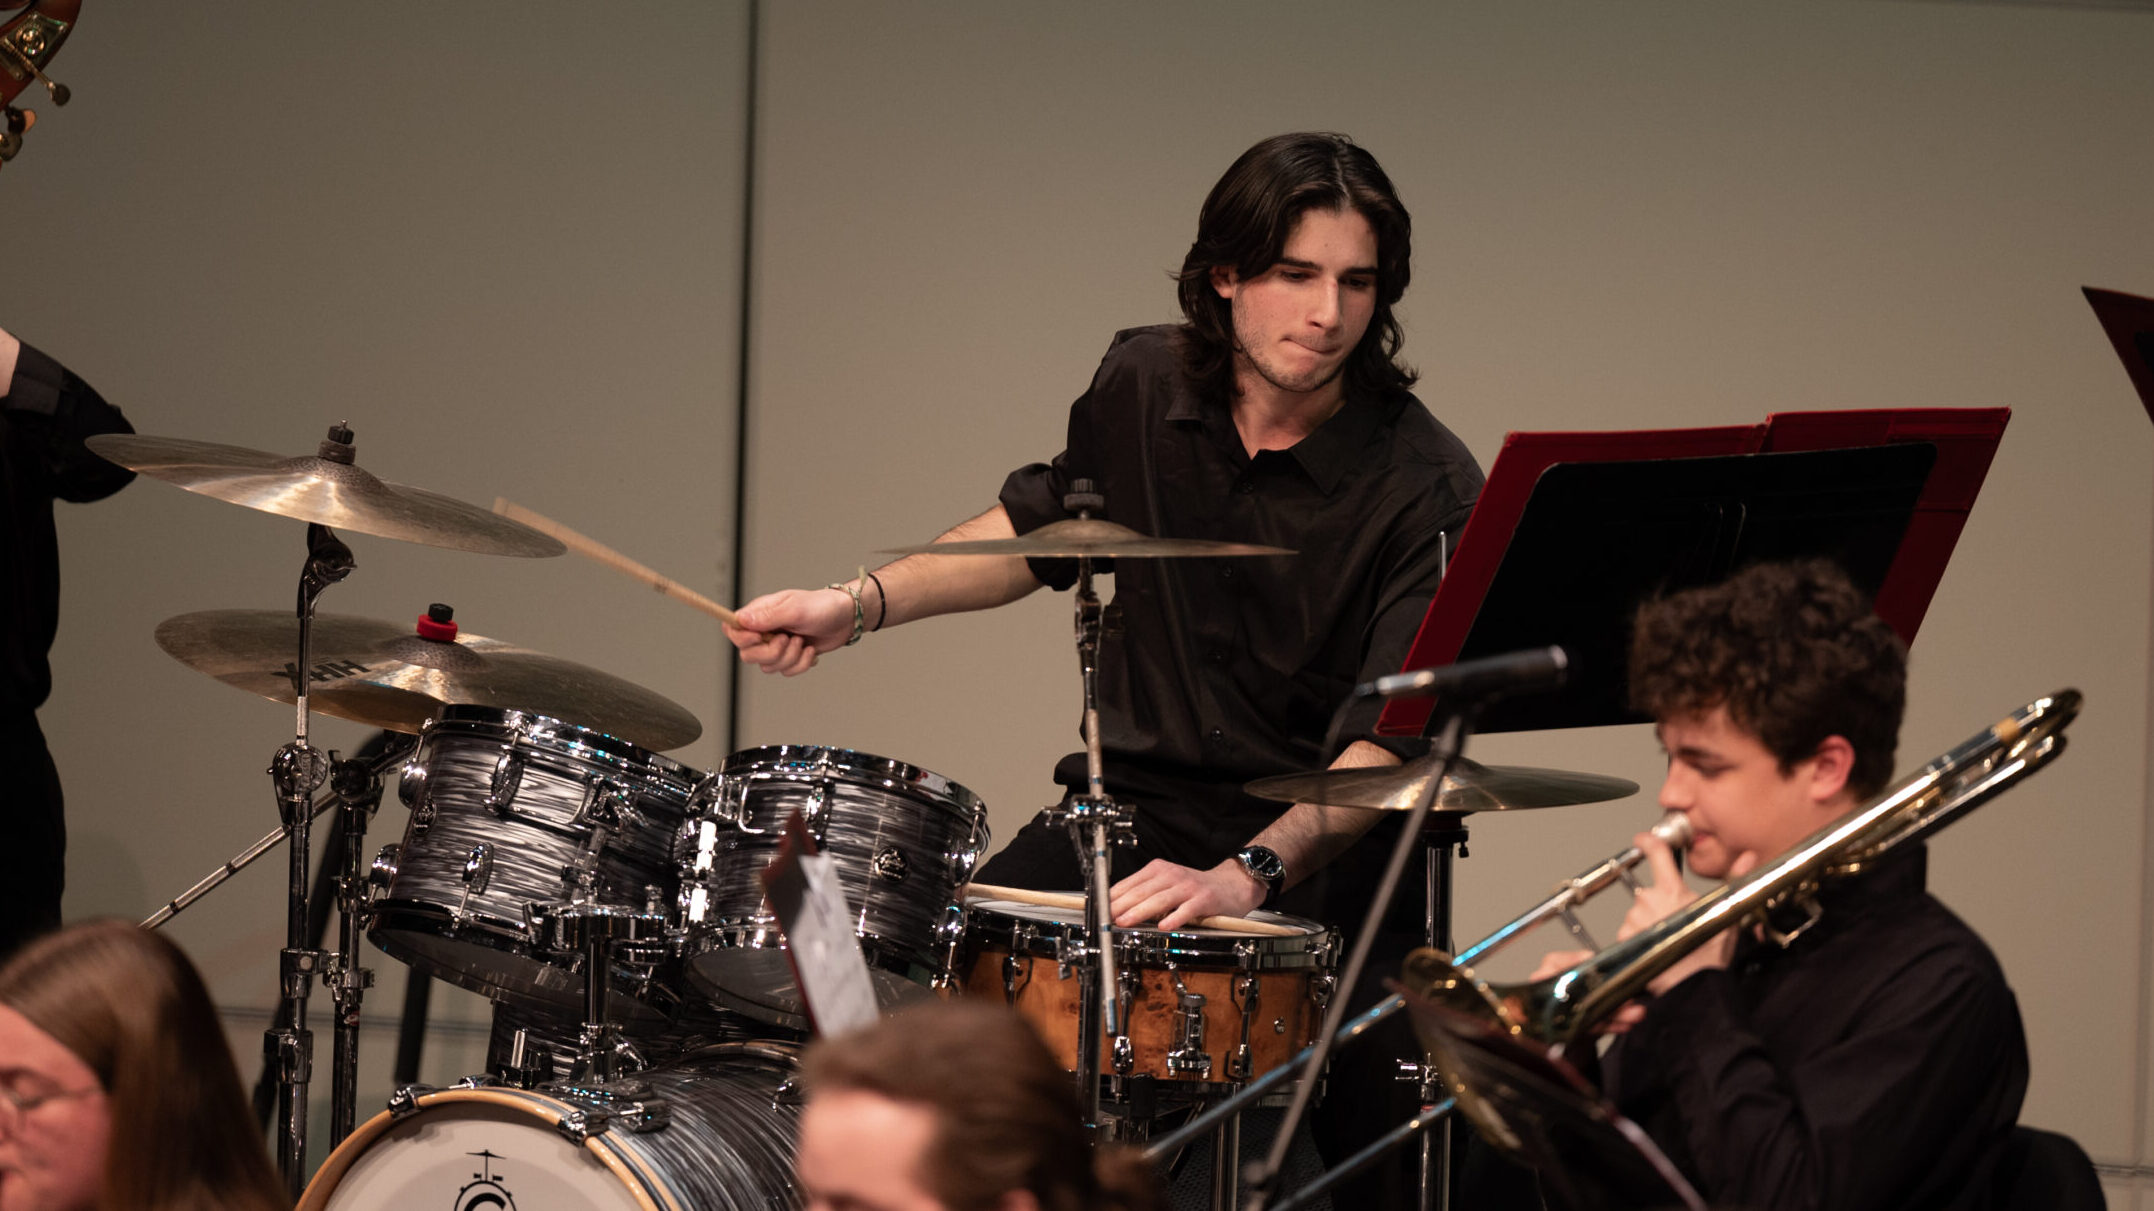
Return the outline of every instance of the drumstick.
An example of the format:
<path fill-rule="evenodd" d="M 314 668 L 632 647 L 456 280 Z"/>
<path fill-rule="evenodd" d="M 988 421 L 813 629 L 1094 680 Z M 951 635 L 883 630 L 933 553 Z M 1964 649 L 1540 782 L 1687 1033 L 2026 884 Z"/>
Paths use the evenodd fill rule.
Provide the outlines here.
<path fill-rule="evenodd" d="M 577 553 L 622 573 L 654 589 L 661 594 L 683 602 L 728 624 L 739 625 L 734 611 L 678 583 L 600 543 L 576 531 L 504 498 L 496 498 L 493 511 L 555 538 Z"/>
<path fill-rule="evenodd" d="M 1048 907 L 1077 910 L 1085 909 L 1085 897 L 1080 894 L 1042 891 L 976 883 L 970 883 L 964 890 L 965 900 L 990 899 Z M 1202 917 L 1189 923 L 1193 926 L 1230 932 L 1276 936 L 1301 936 L 1305 930 L 1294 927 L 1242 917 L 1213 915 Z"/>

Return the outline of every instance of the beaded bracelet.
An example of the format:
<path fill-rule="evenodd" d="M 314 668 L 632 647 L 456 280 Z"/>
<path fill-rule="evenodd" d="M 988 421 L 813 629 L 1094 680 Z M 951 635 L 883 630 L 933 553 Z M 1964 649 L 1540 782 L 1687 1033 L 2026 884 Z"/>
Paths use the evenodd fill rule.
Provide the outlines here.
<path fill-rule="evenodd" d="M 866 631 L 864 607 L 861 590 L 861 582 L 865 580 L 867 575 L 863 567 L 858 580 L 847 582 L 837 582 L 824 586 L 828 589 L 833 589 L 845 592 L 850 599 L 853 610 L 853 623 L 850 635 L 843 646 L 852 646 L 859 643 Z"/>

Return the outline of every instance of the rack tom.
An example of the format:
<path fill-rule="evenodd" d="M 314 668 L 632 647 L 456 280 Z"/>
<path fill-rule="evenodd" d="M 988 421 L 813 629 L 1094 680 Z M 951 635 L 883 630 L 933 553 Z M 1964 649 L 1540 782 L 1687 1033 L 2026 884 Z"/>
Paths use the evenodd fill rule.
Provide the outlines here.
<path fill-rule="evenodd" d="M 663 915 L 670 884 L 669 846 L 700 776 L 693 770 L 613 736 L 541 715 L 466 705 L 449 707 L 428 724 L 400 779 L 399 794 L 412 811 L 402 842 L 385 847 L 374 863 L 369 935 L 380 949 L 431 975 L 491 997 L 561 1011 L 579 1010 L 584 1004 L 583 959 L 549 934 L 543 906 L 582 903 Z M 630 1019 L 662 1016 L 662 935 L 643 951 L 615 955 L 613 1010 Z"/>
<path fill-rule="evenodd" d="M 760 875 L 776 855 L 785 821 L 798 810 L 819 852 L 833 858 L 880 1004 L 889 1007 L 948 983 L 948 962 L 963 932 L 963 908 L 957 894 L 989 840 L 985 806 L 970 790 L 934 772 L 876 755 L 834 748 L 788 745 L 735 752 L 697 795 L 674 847 L 679 886 L 673 920 L 688 980 L 729 1008 L 778 1025 L 801 1027 L 806 1020 L 777 919 L 766 904 Z"/>

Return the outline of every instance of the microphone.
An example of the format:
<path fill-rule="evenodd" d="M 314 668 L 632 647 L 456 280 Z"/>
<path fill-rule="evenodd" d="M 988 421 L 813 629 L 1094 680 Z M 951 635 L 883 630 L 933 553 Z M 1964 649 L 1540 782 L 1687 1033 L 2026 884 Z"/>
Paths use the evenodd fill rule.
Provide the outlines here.
<path fill-rule="evenodd" d="M 1384 676 L 1355 687 L 1354 698 L 1411 698 L 1428 697 L 1484 699 L 1515 693 L 1541 692 L 1561 687 L 1567 676 L 1569 658 L 1562 647 L 1548 646 L 1456 663 L 1452 665 Z"/>

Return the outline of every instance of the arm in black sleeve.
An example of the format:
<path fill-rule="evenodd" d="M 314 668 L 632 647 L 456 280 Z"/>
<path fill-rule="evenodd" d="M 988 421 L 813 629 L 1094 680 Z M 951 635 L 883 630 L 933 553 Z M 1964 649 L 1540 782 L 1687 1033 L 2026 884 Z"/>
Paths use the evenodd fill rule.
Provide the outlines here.
<path fill-rule="evenodd" d="M 105 401 L 92 387 L 45 354 L 25 343 L 21 347 L 8 393 L 0 398 L 0 408 L 5 408 L 12 442 L 17 442 L 43 472 L 53 497 L 76 502 L 94 501 L 113 494 L 132 480 L 135 474 L 96 455 L 83 444 L 86 437 L 107 433 L 133 433 L 133 428 L 119 410 Z"/>
<path fill-rule="evenodd" d="M 1019 536 L 1072 515 L 1063 504 L 1074 480 L 1090 478 L 1103 493 L 1109 486 L 1102 481 L 1103 465 L 1099 456 L 1100 396 L 1114 370 L 1114 350 L 1111 346 L 1088 389 L 1070 408 L 1065 447 L 1050 463 L 1031 463 L 1012 472 L 1005 480 L 999 499 Z M 1065 559 L 1031 559 L 1026 561 L 1035 579 L 1057 591 L 1069 589 L 1076 580 L 1076 561 Z M 1099 561 L 1094 569 L 1103 575 L 1112 571 L 1111 561 Z M 1109 498 L 1107 516 L 1112 519 L 1114 501 Z"/>

